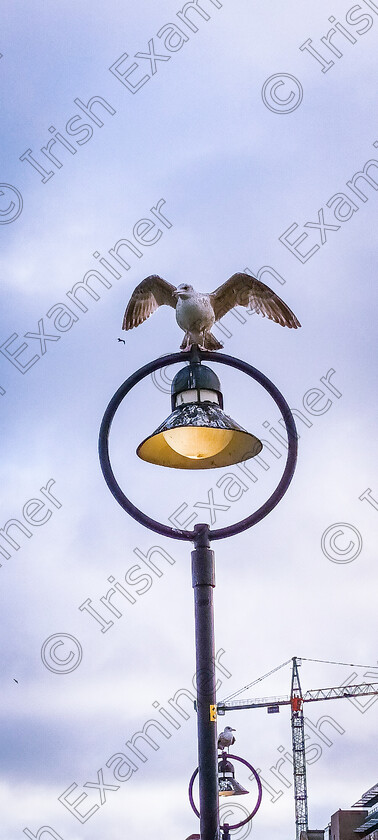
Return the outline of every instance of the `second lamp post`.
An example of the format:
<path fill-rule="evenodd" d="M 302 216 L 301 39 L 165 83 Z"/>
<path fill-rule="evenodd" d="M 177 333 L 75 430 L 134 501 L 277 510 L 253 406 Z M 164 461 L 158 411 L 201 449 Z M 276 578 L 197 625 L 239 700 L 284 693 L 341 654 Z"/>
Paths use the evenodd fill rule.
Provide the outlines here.
<path fill-rule="evenodd" d="M 210 549 L 211 541 L 232 536 L 251 527 L 265 517 L 281 499 L 288 487 L 294 472 L 297 454 L 297 435 L 293 416 L 281 393 L 269 379 L 247 363 L 227 355 L 206 351 L 193 347 L 191 351 L 172 354 L 151 362 L 129 377 L 121 386 L 111 400 L 105 412 L 100 429 L 99 446 L 100 461 L 104 476 L 110 490 L 121 506 L 136 520 L 151 530 L 169 538 L 194 542 L 192 561 L 192 584 L 194 589 L 197 699 L 198 754 L 201 840 L 215 840 L 219 839 L 217 738 L 216 727 L 216 690 L 213 591 L 215 584 L 214 552 Z M 160 368 L 183 361 L 190 362 L 173 378 L 171 391 L 172 411 L 168 418 L 138 446 L 137 454 L 144 460 L 157 465 L 181 469 L 209 469 L 239 463 L 257 455 L 263 447 L 258 438 L 245 430 L 223 412 L 223 398 L 218 378 L 212 370 L 201 363 L 204 359 L 236 368 L 251 377 L 271 395 L 282 415 L 288 436 L 288 451 L 285 467 L 279 483 L 267 501 L 256 511 L 236 524 L 213 530 L 206 524 L 197 524 L 192 531 L 175 529 L 153 519 L 137 508 L 118 485 L 110 462 L 108 438 L 112 421 L 121 402 L 137 383 Z"/>

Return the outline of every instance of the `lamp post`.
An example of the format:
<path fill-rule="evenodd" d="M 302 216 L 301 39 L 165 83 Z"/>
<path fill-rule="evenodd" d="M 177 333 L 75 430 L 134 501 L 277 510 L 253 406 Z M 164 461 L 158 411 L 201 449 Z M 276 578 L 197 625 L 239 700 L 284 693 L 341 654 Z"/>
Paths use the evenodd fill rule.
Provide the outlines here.
<path fill-rule="evenodd" d="M 192 561 L 192 585 L 194 589 L 197 698 L 198 751 L 201 840 L 215 840 L 219 839 L 217 745 L 216 724 L 216 691 L 213 594 L 215 583 L 214 552 L 210 549 L 211 540 L 223 539 L 240 533 L 263 519 L 278 503 L 288 488 L 295 469 L 297 453 L 297 434 L 293 416 L 282 394 L 266 376 L 247 363 L 224 354 L 200 350 L 195 346 L 190 351 L 171 354 L 152 361 L 131 375 L 120 387 L 110 401 L 101 424 L 99 439 L 99 455 L 104 478 L 112 494 L 127 513 L 149 529 L 169 538 L 194 542 Z M 279 483 L 267 501 L 252 514 L 231 526 L 210 530 L 208 524 L 197 524 L 192 531 L 172 528 L 151 518 L 134 505 L 117 483 L 110 461 L 108 441 L 111 424 L 119 405 L 133 387 L 156 370 L 176 363 L 188 361 L 190 366 L 178 372 L 172 383 L 172 413 L 151 436 L 140 444 L 137 451 L 140 457 L 152 463 L 183 469 L 206 469 L 238 463 L 258 454 L 263 445 L 256 437 L 243 429 L 223 412 L 223 399 L 218 378 L 210 369 L 202 365 L 203 360 L 212 361 L 236 368 L 258 382 L 270 395 L 280 410 L 287 431 L 288 449 L 285 467 Z"/>

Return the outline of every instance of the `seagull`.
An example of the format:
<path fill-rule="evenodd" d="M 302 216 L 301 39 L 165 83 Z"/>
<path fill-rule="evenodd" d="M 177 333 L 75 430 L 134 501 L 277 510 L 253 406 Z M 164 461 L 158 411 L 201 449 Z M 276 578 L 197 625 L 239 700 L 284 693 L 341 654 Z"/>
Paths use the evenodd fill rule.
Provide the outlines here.
<path fill-rule="evenodd" d="M 221 732 L 218 738 L 218 750 L 222 750 L 228 747 L 228 748 L 235 743 L 235 737 L 231 734 L 236 730 L 231 727 L 226 726 L 223 732 Z"/>
<path fill-rule="evenodd" d="M 185 334 L 180 349 L 186 351 L 195 343 L 203 349 L 218 350 L 223 346 L 211 332 L 213 325 L 236 305 L 244 306 L 281 325 L 296 329 L 301 326 L 295 315 L 282 299 L 263 283 L 247 273 L 237 272 L 211 294 L 197 292 L 191 284 L 183 283 L 176 288 L 158 275 L 151 275 L 136 286 L 127 305 L 123 320 L 122 329 L 129 330 L 140 325 L 160 306 L 169 305 L 176 310 L 176 321 Z"/>

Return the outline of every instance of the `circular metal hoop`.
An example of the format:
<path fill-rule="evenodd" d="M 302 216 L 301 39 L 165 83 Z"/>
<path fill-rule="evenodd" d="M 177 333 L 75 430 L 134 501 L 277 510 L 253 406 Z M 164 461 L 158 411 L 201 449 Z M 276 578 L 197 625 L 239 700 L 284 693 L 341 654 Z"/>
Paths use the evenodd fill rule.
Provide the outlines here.
<path fill-rule="evenodd" d="M 245 759 L 232 754 L 227 754 L 227 758 L 236 760 L 244 764 L 252 771 L 258 786 L 258 795 L 255 807 L 248 817 L 234 825 L 228 825 L 229 830 L 234 830 L 240 828 L 252 819 L 257 812 L 261 804 L 262 798 L 262 785 L 257 772 Z M 189 800 L 192 808 L 197 817 L 200 818 L 200 814 L 194 802 L 193 793 L 193 785 L 199 770 L 198 766 L 192 775 L 189 783 L 189 787 L 188 791 L 189 795 Z M 221 826 L 222 830 L 225 826 Z"/>
<path fill-rule="evenodd" d="M 109 434 L 112 421 L 120 404 L 132 388 L 147 376 L 160 368 L 185 361 L 190 361 L 191 351 L 163 356 L 149 363 L 130 376 L 120 387 L 109 402 L 101 424 L 99 438 L 99 454 L 102 471 L 106 482 L 111 492 L 123 509 L 131 516 L 149 529 L 162 535 L 178 540 L 195 541 L 195 531 L 175 529 L 151 518 L 135 506 L 122 491 L 117 482 L 112 469 L 109 453 Z M 201 360 L 212 361 L 236 368 L 258 382 L 269 394 L 278 406 L 284 421 L 288 438 L 288 450 L 286 464 L 281 478 L 276 488 L 266 502 L 251 515 L 233 525 L 209 531 L 209 539 L 214 540 L 233 536 L 251 527 L 263 519 L 279 502 L 288 488 L 295 470 L 297 455 L 297 434 L 294 418 L 288 405 L 277 387 L 262 373 L 247 363 L 230 356 L 209 351 L 199 351 Z"/>

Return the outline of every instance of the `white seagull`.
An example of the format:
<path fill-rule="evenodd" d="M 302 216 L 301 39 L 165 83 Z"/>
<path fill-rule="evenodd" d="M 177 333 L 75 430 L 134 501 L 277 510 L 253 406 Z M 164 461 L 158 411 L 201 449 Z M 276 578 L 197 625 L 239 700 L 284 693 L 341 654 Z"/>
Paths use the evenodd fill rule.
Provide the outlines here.
<path fill-rule="evenodd" d="M 282 326 L 297 328 L 301 326 L 291 309 L 265 284 L 248 274 L 239 272 L 234 274 L 211 294 L 196 292 L 192 285 L 185 283 L 175 287 L 157 275 L 152 275 L 146 278 L 134 289 L 124 314 L 122 329 L 129 330 L 140 325 L 161 305 L 169 305 L 176 310 L 176 321 L 185 334 L 180 349 L 188 351 L 194 343 L 207 350 L 217 350 L 223 346 L 211 332 L 213 325 L 236 305 L 244 306 L 274 321 Z"/>
<path fill-rule="evenodd" d="M 231 727 L 226 726 L 223 732 L 220 733 L 218 739 L 218 750 L 222 750 L 228 747 L 228 748 L 235 743 L 235 737 L 231 734 L 236 730 Z"/>

